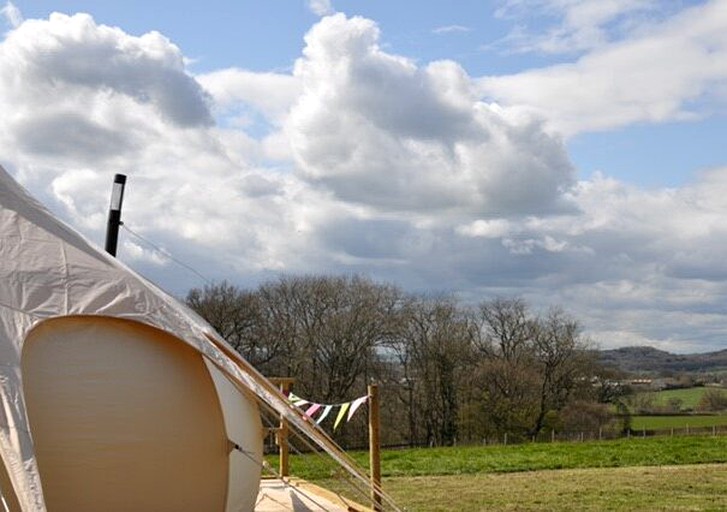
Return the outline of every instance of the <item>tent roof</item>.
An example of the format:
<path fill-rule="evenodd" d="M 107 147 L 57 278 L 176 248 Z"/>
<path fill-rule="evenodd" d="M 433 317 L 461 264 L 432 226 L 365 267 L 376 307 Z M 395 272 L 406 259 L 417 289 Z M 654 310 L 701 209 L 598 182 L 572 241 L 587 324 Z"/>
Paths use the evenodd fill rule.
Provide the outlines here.
<path fill-rule="evenodd" d="M 0 451 L 24 510 L 45 510 L 40 482 L 23 396 L 20 363 L 23 342 L 31 329 L 46 319 L 72 315 L 103 315 L 140 322 L 166 331 L 196 348 L 221 367 L 234 372 L 233 364 L 217 346 L 224 343 L 208 324 L 176 300 L 129 269 L 122 263 L 95 247 L 79 234 L 55 218 L 48 210 L 35 200 L 0 167 L 0 362 Z"/>
<path fill-rule="evenodd" d="M 72 315 L 101 315 L 136 321 L 166 331 L 194 347 L 240 386 L 248 390 L 289 420 L 293 426 L 325 450 L 356 479 L 367 484 L 367 478 L 353 460 L 338 449 L 337 445 L 288 402 L 276 388 L 245 361 L 198 315 L 106 253 L 95 247 L 79 234 L 56 218 L 20 186 L 0 166 L 0 362 L 0 452 L 23 510 L 41 512 L 46 510 L 24 402 L 20 361 L 23 342 L 31 329 L 46 319 Z"/>

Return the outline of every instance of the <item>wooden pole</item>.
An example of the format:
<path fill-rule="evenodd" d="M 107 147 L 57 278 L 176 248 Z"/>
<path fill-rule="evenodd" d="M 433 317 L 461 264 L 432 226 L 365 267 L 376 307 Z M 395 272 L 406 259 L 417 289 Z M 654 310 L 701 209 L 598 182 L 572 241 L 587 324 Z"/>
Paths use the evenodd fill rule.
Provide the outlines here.
<path fill-rule="evenodd" d="M 290 476 L 289 449 L 288 439 L 289 431 L 289 426 L 287 421 L 282 415 L 276 436 L 276 441 L 279 448 L 279 473 L 281 477 L 286 477 Z M 287 396 L 291 391 L 294 380 L 293 378 L 273 378 L 269 380 L 278 385 L 280 390 Z"/>
<path fill-rule="evenodd" d="M 371 500 L 374 511 L 379 512 L 383 511 L 381 491 L 381 473 L 380 450 L 380 420 L 379 409 L 380 411 L 378 385 L 372 384 L 368 386 L 369 410 L 369 439 L 370 461 L 371 485 Z"/>

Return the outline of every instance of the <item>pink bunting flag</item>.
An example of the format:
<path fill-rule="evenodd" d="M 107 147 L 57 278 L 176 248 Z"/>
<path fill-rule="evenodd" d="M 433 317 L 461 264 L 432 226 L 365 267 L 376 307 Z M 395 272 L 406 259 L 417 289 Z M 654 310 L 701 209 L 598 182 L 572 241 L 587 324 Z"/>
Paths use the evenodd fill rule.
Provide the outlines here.
<path fill-rule="evenodd" d="M 323 406 L 320 404 L 314 403 L 306 410 L 305 415 L 309 417 L 311 417 Z"/>

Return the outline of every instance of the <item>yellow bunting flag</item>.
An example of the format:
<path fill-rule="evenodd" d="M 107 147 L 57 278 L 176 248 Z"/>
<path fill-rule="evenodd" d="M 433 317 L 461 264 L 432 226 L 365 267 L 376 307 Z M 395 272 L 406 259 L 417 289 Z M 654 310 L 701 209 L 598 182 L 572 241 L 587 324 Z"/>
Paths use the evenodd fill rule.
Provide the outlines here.
<path fill-rule="evenodd" d="M 342 406 L 336 418 L 334 425 L 334 431 L 335 431 L 339 424 L 346 414 L 346 413 L 351 405 L 350 401 L 349 403 L 342 404 Z"/>

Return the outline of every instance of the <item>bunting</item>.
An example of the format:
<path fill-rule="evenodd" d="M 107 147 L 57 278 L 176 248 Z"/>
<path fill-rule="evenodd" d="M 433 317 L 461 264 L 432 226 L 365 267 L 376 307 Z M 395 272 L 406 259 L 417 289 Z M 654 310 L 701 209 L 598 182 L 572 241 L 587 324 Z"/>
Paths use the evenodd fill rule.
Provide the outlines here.
<path fill-rule="evenodd" d="M 304 399 L 292 393 L 288 393 L 287 397 L 293 405 L 304 410 L 305 416 L 315 420 L 316 424 L 321 424 L 335 408 L 339 410 L 335 418 L 333 429 L 335 431 L 343 420 L 349 422 L 355 413 L 362 405 L 368 401 L 368 396 L 362 396 L 350 402 L 335 404 L 321 404 L 312 402 Z"/>

